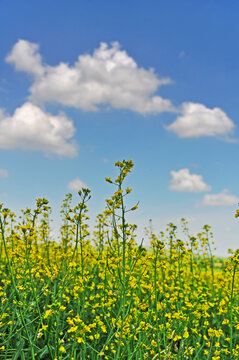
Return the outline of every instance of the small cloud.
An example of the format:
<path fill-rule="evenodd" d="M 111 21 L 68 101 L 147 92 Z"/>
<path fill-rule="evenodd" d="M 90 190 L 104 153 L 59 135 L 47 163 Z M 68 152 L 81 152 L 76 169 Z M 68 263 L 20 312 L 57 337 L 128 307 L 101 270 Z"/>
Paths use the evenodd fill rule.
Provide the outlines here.
<path fill-rule="evenodd" d="M 239 139 L 237 138 L 233 138 L 225 137 L 224 140 L 225 142 L 230 143 L 239 144 Z"/>
<path fill-rule="evenodd" d="M 215 194 L 207 194 L 204 196 L 202 201 L 201 204 L 205 206 L 231 206 L 236 205 L 239 201 L 239 197 L 236 196 L 229 193 L 230 192 L 226 189 L 224 189 L 221 193 Z"/>
<path fill-rule="evenodd" d="M 83 188 L 88 188 L 88 186 L 82 181 L 78 178 L 73 179 L 70 183 L 69 181 L 69 184 L 67 186 L 69 190 L 78 192 L 80 190 Z"/>
<path fill-rule="evenodd" d="M 209 191 L 211 190 L 211 186 L 207 185 L 203 180 L 202 176 L 197 174 L 190 174 L 190 173 L 189 169 L 185 168 L 178 171 L 171 171 L 170 173 L 172 177 L 172 178 L 170 182 L 169 188 L 171 191 L 186 192 L 192 192 L 197 193 Z"/>
<path fill-rule="evenodd" d="M 155 94 L 160 86 L 170 84 L 171 78 L 160 78 L 155 74 L 153 69 L 147 70 L 139 67 L 133 58 L 129 56 L 125 50 L 121 50 L 119 42 L 114 42 L 109 45 L 103 42 L 100 45 L 92 54 L 85 54 L 79 55 L 77 60 L 72 67 L 69 64 L 62 62 L 55 66 L 43 65 L 38 45 L 25 40 L 19 40 L 13 47 L 9 55 L 7 56 L 6 61 L 14 65 L 16 70 L 25 72 L 33 75 L 33 84 L 30 89 L 31 93 L 30 99 L 36 102 L 55 102 L 65 105 L 88 111 L 98 111 L 103 104 L 107 109 L 107 106 L 117 109 L 128 109 L 140 113 L 157 113 L 165 111 L 176 111 L 170 101 Z"/>
<path fill-rule="evenodd" d="M 41 56 L 38 52 L 39 48 L 39 44 L 32 43 L 25 40 L 20 39 L 13 47 L 10 54 L 6 58 L 6 62 L 10 63 L 14 65 L 17 71 L 24 71 L 29 73 L 35 76 L 42 76 L 44 73 L 44 68 L 42 62 Z"/>
<path fill-rule="evenodd" d="M 210 109 L 205 106 L 201 104 L 193 103 L 190 102 L 182 104 L 182 113 L 171 125 L 167 126 L 167 129 L 174 132 L 181 138 L 198 138 L 204 136 L 211 136 L 226 135 L 234 130 L 235 126 L 233 122 L 220 108 L 216 108 Z"/>
<path fill-rule="evenodd" d="M 200 165 L 197 163 L 192 163 L 191 166 L 195 168 L 198 168 Z"/>
<path fill-rule="evenodd" d="M 107 158 L 103 158 L 103 162 L 106 163 L 110 162 L 109 161 L 109 159 Z"/>
<path fill-rule="evenodd" d="M 8 176 L 8 171 L 5 169 L 1 169 L 0 167 L 0 178 L 7 178 Z"/>
<path fill-rule="evenodd" d="M 5 198 L 9 195 L 8 194 L 7 192 L 2 192 L 2 197 Z"/>
<path fill-rule="evenodd" d="M 186 55 L 185 51 L 180 51 L 179 56 L 179 58 L 184 58 Z"/>
<path fill-rule="evenodd" d="M 0 91 L 3 93 L 8 93 L 8 92 L 5 86 L 7 82 L 7 80 L 3 78 L 3 79 L 0 80 Z"/>
<path fill-rule="evenodd" d="M 47 154 L 52 153 L 62 156 L 75 157 L 77 154 L 77 146 L 74 140 L 71 140 L 75 132 L 75 128 L 71 119 L 67 118 L 65 114 L 61 113 L 55 116 L 51 115 L 32 103 L 28 102 L 16 109 L 12 116 L 5 114 L 0 108 L 0 148 L 5 149 L 12 149 L 37 150 L 42 151 Z"/>

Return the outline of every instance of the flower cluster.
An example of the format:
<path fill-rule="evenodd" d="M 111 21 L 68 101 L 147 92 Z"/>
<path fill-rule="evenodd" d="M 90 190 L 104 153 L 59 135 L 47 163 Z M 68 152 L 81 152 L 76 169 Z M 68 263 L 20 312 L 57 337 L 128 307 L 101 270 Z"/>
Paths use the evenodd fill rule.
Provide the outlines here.
<path fill-rule="evenodd" d="M 239 258 L 239 250 L 233 252 L 227 260 L 213 257 L 213 234 L 209 225 L 205 225 L 199 234 L 190 234 L 187 221 L 182 219 L 183 238 L 178 237 L 178 226 L 170 222 L 165 230 L 156 235 L 151 220 L 146 232 L 148 247 L 136 237 L 137 226 L 127 222 L 127 213 L 137 209 L 138 204 L 126 205 L 132 189 L 124 184 L 133 167 L 132 160 L 115 163 L 118 175 L 114 181 L 107 177 L 106 181 L 114 186 L 115 190 L 110 198 L 106 199 L 106 207 L 97 217 L 94 232 L 90 233 L 88 224 L 87 203 L 90 199 L 90 189 L 79 190 L 80 201 L 73 207 L 73 195 L 67 194 L 61 209 L 62 222 L 59 239 L 55 242 L 51 237 L 51 208 L 46 199 L 37 199 L 35 210 L 25 209 L 19 218 L 0 203 L 0 358 L 51 359 L 55 360 L 102 359 L 108 360 L 147 359 L 211 359 L 239 359 L 238 331 L 239 327 L 239 285 L 237 273 Z M 238 209 L 235 217 L 239 217 Z"/>

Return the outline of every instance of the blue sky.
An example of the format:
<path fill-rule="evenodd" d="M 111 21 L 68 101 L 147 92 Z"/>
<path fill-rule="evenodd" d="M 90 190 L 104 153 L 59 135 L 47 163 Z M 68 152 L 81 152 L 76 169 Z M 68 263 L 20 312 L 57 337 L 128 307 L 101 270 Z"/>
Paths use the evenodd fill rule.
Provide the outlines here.
<path fill-rule="evenodd" d="M 188 218 L 191 233 L 198 233 L 204 224 L 212 225 L 218 255 L 227 255 L 227 248 L 238 248 L 238 222 L 233 218 L 239 199 L 238 183 L 239 167 L 238 157 L 239 147 L 238 120 L 239 98 L 238 94 L 239 72 L 238 61 L 239 3 L 235 1 L 209 1 L 205 2 L 179 1 L 86 1 L 26 1 L 0 0 L 0 202 L 19 213 L 21 208 L 32 207 L 36 197 L 47 196 L 52 206 L 56 229 L 59 222 L 58 212 L 65 193 L 72 191 L 77 199 L 74 184 L 78 187 L 82 182 L 92 189 L 92 198 L 89 205 L 92 224 L 96 214 L 104 209 L 104 200 L 114 190 L 103 180 L 107 176 L 115 177 L 114 163 L 118 160 L 131 158 L 135 164 L 133 172 L 129 177 L 128 182 L 134 191 L 129 197 L 129 206 L 140 200 L 139 209 L 129 218 L 139 226 L 139 238 L 143 237 L 143 229 L 152 218 L 155 233 L 165 229 L 167 223 L 173 221 L 178 225 L 182 217 Z"/>

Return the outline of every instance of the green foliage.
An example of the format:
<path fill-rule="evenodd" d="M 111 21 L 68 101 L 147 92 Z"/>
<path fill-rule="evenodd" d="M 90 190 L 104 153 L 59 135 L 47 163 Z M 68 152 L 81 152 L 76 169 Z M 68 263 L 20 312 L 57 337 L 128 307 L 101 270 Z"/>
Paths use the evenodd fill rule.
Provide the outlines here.
<path fill-rule="evenodd" d="M 67 194 L 61 208 L 62 222 L 59 242 L 51 240 L 50 223 L 51 209 L 46 199 L 36 199 L 36 210 L 27 209 L 22 211 L 22 215 L 17 221 L 14 213 L 0 205 L 1 248 L 0 253 L 0 359 L 82 360 L 87 359 L 131 360 L 156 359 L 239 359 L 238 340 L 239 318 L 237 269 L 239 256 L 236 250 L 228 260 L 216 258 L 212 255 L 213 235 L 208 224 L 196 235 L 190 234 L 187 221 L 182 219 L 184 239 L 179 239 L 176 225 L 169 223 L 166 230 L 157 235 L 153 232 L 152 221 L 146 233 L 151 245 L 148 249 L 136 240 L 136 225 L 127 223 L 127 212 L 137 210 L 138 204 L 127 206 L 127 198 L 133 189 L 124 186 L 125 179 L 133 168 L 133 162 L 124 160 L 115 164 L 118 170 L 118 177 L 113 181 L 109 177 L 105 180 L 116 188 L 113 194 L 106 202 L 106 209 L 97 216 L 95 230 L 91 236 L 88 225 L 87 203 L 90 199 L 90 189 L 79 190 L 80 202 L 72 207 L 72 194 Z"/>

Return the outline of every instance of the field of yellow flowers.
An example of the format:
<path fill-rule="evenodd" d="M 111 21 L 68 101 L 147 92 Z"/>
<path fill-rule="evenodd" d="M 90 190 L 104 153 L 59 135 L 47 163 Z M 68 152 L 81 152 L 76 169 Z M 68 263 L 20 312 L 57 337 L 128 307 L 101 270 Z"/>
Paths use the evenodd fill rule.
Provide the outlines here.
<path fill-rule="evenodd" d="M 14 213 L 0 203 L 0 359 L 23 359 L 76 360 L 93 359 L 131 360 L 155 359 L 196 359 L 200 360 L 239 359 L 239 314 L 237 269 L 239 252 L 235 252 L 226 260 L 214 258 L 211 249 L 213 236 L 207 224 L 197 236 L 190 236 L 186 219 L 181 219 L 185 237 L 184 241 L 177 238 L 177 227 L 171 222 L 165 231 L 156 236 L 150 225 L 146 232 L 152 246 L 146 249 L 138 243 L 135 235 L 136 225 L 127 224 L 127 212 L 137 210 L 137 205 L 127 207 L 126 200 L 132 189 L 124 186 L 124 180 L 133 168 L 133 162 L 124 160 L 115 164 L 118 170 L 118 176 L 116 180 L 106 179 L 114 188 L 113 194 L 106 202 L 105 211 L 98 215 L 94 233 L 89 233 L 87 210 L 87 203 L 90 198 L 90 189 L 79 190 L 79 203 L 72 207 L 72 194 L 67 194 L 62 205 L 62 225 L 60 231 L 60 242 L 51 241 L 49 224 L 51 209 L 46 199 L 37 199 L 35 210 L 25 209 L 18 220 Z"/>

